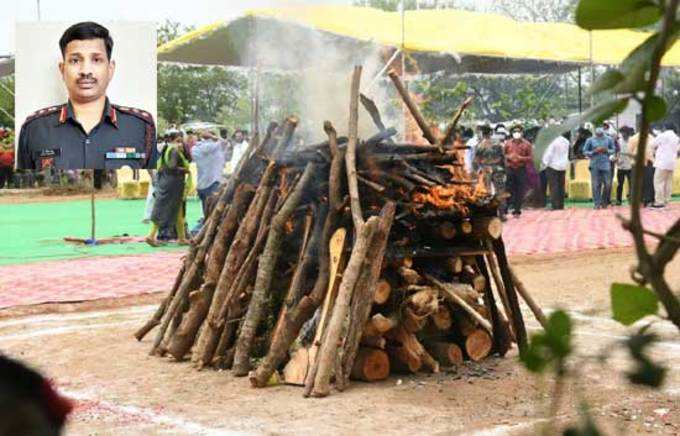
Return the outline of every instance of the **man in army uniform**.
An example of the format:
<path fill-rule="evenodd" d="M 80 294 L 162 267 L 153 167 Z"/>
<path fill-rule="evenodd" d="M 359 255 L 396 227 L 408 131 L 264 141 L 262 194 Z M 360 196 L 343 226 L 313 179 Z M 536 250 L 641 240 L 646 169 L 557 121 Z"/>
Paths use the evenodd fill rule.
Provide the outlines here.
<path fill-rule="evenodd" d="M 113 41 L 105 27 L 93 22 L 84 22 L 73 25 L 66 30 L 59 41 L 62 57 L 59 68 L 69 96 L 68 103 L 39 110 L 28 117 L 21 128 L 17 157 L 17 168 L 42 170 L 51 167 L 57 169 L 116 169 L 127 165 L 134 169 L 154 167 L 157 155 L 155 126 L 152 116 L 146 111 L 112 104 L 105 94 L 115 70 L 115 61 L 111 60 Z"/>

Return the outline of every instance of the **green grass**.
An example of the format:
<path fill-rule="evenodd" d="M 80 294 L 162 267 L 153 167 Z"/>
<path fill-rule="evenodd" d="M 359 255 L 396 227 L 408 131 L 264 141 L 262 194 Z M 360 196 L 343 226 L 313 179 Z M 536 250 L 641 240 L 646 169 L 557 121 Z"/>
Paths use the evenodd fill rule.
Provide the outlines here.
<path fill-rule="evenodd" d="M 91 212 L 89 199 L 59 202 L 43 203 L 0 204 L 0 227 L 4 236 L 0 239 L 0 265 L 16 264 L 48 260 L 65 259 L 94 256 L 149 253 L 160 250 L 183 250 L 183 247 L 171 246 L 159 248 L 153 248 L 143 243 L 110 244 L 98 246 L 78 246 L 64 242 L 63 238 L 69 236 L 89 239 L 91 230 Z M 96 201 L 96 237 L 100 239 L 116 236 L 143 236 L 149 231 L 149 225 L 141 223 L 145 206 L 145 200 L 107 200 Z M 187 221 L 191 229 L 201 214 L 200 200 L 190 199 L 187 203 Z"/>

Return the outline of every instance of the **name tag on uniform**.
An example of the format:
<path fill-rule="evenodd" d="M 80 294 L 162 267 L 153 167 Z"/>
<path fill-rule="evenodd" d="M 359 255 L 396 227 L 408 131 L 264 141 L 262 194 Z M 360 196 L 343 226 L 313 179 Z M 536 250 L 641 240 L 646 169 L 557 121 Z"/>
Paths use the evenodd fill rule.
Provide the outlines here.
<path fill-rule="evenodd" d="M 121 147 L 117 147 L 112 151 L 106 153 L 106 159 L 141 159 L 145 158 L 145 153 L 141 153 L 137 152 L 135 147 L 130 147 L 125 146 Z"/>

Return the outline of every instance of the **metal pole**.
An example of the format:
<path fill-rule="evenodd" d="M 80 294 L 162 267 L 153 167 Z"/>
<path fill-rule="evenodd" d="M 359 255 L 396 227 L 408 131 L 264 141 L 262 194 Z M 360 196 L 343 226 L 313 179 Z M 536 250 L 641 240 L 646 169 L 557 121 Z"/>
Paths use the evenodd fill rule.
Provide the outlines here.
<path fill-rule="evenodd" d="M 589 57 L 591 82 L 590 85 L 591 87 L 595 82 L 595 71 L 593 61 L 593 42 L 592 31 L 589 31 Z M 592 108 L 594 104 L 594 97 L 592 93 L 590 95 L 590 108 Z"/>
<path fill-rule="evenodd" d="M 41 21 L 41 13 L 40 0 L 37 0 L 37 15 L 38 21 Z"/>
<path fill-rule="evenodd" d="M 582 96 L 582 71 L 580 65 L 578 68 L 578 102 L 579 113 L 580 115 L 583 111 Z"/>

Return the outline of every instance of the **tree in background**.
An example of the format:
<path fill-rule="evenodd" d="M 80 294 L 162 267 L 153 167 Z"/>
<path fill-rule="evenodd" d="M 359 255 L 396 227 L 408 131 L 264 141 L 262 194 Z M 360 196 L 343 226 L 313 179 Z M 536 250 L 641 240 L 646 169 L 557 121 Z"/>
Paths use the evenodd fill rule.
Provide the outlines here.
<path fill-rule="evenodd" d="M 14 121 L 13 117 L 14 111 L 14 96 L 15 80 L 13 74 L 2 78 L 0 78 L 0 127 L 14 127 Z"/>
<path fill-rule="evenodd" d="M 437 73 L 420 77 L 410 83 L 424 98 L 423 108 L 429 118 L 442 123 L 448 120 L 463 99 L 468 95 L 475 95 L 475 101 L 464 116 L 464 120 L 482 119 L 494 122 L 516 119 L 536 119 L 559 118 L 578 111 L 578 86 L 577 75 L 573 73 L 558 75 L 507 75 L 503 76 L 481 75 L 454 75 Z M 572 21 L 577 0 L 498 0 L 489 5 L 479 5 L 476 1 L 404 1 L 405 10 L 422 9 L 435 9 L 446 7 L 484 12 L 492 12 L 506 15 L 518 20 L 535 22 Z M 400 0 L 366 0 L 355 1 L 355 5 L 374 7 L 389 11 L 399 10 Z"/>
<path fill-rule="evenodd" d="M 214 122 L 233 126 L 232 119 L 243 120 L 244 105 L 242 100 L 248 96 L 248 81 L 244 74 L 234 69 L 219 67 L 190 66 L 158 63 L 158 99 L 159 131 L 165 130 L 168 124 L 179 124 L 196 120 Z M 182 26 L 178 22 L 165 21 L 158 29 L 158 44 L 161 45 L 195 28 L 191 26 Z M 249 106 L 246 113 L 250 113 Z"/>

